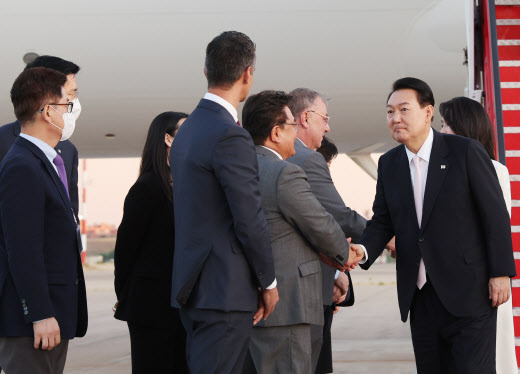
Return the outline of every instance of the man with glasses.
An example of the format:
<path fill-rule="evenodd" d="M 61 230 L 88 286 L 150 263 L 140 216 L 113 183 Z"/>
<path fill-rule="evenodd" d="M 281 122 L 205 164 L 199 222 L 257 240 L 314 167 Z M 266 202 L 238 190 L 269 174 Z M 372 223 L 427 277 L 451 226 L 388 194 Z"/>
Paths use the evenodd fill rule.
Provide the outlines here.
<path fill-rule="evenodd" d="M 261 313 L 256 314 L 249 349 L 250 353 L 245 372 L 250 373 L 298 373 L 312 374 L 311 352 L 311 324 L 322 326 L 323 322 L 321 270 L 318 252 L 322 253 L 336 263 L 336 267 L 344 269 L 361 259 L 363 255 L 349 251 L 349 244 L 340 226 L 315 198 L 301 168 L 284 161 L 295 154 L 294 146 L 297 135 L 301 129 L 288 107 L 290 97 L 282 91 L 264 91 L 248 98 L 243 109 L 243 127 L 250 132 L 256 147 L 263 210 L 269 229 L 279 291 L 283 296 L 268 319 L 261 321 Z"/>
<path fill-rule="evenodd" d="M 76 76 L 80 70 L 79 66 L 72 62 L 53 56 L 44 55 L 38 57 L 26 66 L 25 70 L 37 67 L 43 67 L 52 69 L 67 75 L 67 80 L 65 87 L 66 95 L 68 100 L 73 103 L 72 113 L 76 121 L 81 113 L 81 106 L 77 94 L 78 88 Z M 68 181 L 68 188 L 71 205 L 77 217 L 79 204 L 78 197 L 78 152 L 73 143 L 69 140 L 65 140 L 58 143 L 55 150 L 63 159 Z M 20 122 L 16 121 L 0 127 L 0 163 L 17 138 L 21 130 Z"/>
<path fill-rule="evenodd" d="M 366 225 L 366 220 L 353 210 L 347 207 L 334 186 L 327 163 L 321 154 L 315 151 L 321 146 L 324 134 L 330 131 L 329 120 L 325 96 L 313 90 L 306 88 L 299 88 L 292 91 L 289 106 L 299 127 L 297 138 L 294 144 L 296 153 L 288 161 L 302 168 L 307 176 L 312 192 L 327 212 L 331 214 L 341 227 L 346 238 L 352 238 L 352 242 L 356 242 L 360 237 Z M 330 331 L 333 317 L 333 293 L 335 282 L 347 295 L 346 305 L 352 305 L 354 301 L 354 295 L 349 273 L 336 275 L 336 282 L 335 277 L 336 272 L 331 266 L 330 260 L 325 256 L 321 256 L 323 305 L 325 321 L 323 325 L 317 324 L 312 324 L 312 367 L 316 369 L 316 373 L 332 373 L 332 356 Z"/>
<path fill-rule="evenodd" d="M 69 199 L 68 182 L 63 160 L 55 148 L 60 140 L 71 134 L 75 124 L 73 108 L 65 89 L 67 76 L 55 70 L 44 68 L 34 68 L 23 71 L 12 85 L 11 99 L 16 117 L 22 130 L 0 165 L 0 306 L 0 364 L 7 374 L 40 373 L 50 374 L 63 373 L 69 340 L 86 334 L 87 327 L 87 310 L 84 278 L 81 264 L 79 227 Z"/>

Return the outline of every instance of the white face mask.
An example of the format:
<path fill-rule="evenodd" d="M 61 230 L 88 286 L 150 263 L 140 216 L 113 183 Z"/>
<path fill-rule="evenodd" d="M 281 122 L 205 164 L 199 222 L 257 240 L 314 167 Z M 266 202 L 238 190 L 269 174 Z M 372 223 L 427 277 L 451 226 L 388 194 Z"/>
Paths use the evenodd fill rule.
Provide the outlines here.
<path fill-rule="evenodd" d="M 58 111 L 53 107 L 51 106 L 52 110 L 53 109 L 61 115 L 63 119 L 64 125 L 63 129 L 51 122 L 52 125 L 62 131 L 62 135 L 60 141 L 64 141 L 70 138 L 72 135 L 75 129 L 75 118 L 73 113 L 65 113 L 63 114 Z"/>
<path fill-rule="evenodd" d="M 81 105 L 79 100 L 77 97 L 71 102 L 75 105 L 73 105 L 72 113 L 76 121 L 79 117 L 81 112 Z"/>

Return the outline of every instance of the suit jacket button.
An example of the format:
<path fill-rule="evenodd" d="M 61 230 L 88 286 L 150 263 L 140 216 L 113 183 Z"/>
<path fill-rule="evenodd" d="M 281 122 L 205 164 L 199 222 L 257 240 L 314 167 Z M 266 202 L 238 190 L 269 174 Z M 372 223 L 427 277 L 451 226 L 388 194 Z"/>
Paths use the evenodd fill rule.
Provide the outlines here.
<path fill-rule="evenodd" d="M 24 315 L 28 315 L 28 311 L 24 311 Z"/>
<path fill-rule="evenodd" d="M 75 285 L 78 285 L 79 282 L 77 278 L 75 281 Z"/>
<path fill-rule="evenodd" d="M 420 237 L 418 241 L 420 242 L 418 243 L 423 243 L 424 242 L 424 238 L 422 237 Z"/>
<path fill-rule="evenodd" d="M 259 272 L 258 275 L 258 276 L 262 276 L 265 274 L 263 272 Z"/>

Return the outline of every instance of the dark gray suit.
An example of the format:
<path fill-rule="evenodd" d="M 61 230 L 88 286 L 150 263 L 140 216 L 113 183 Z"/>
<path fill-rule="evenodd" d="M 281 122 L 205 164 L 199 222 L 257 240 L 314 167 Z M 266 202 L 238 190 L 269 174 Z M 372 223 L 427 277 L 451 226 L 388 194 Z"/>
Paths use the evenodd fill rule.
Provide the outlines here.
<path fill-rule="evenodd" d="M 301 167 L 306 174 L 313 193 L 322 206 L 332 215 L 341 227 L 346 237 L 351 237 L 353 243 L 357 242 L 360 238 L 366 225 L 366 220 L 357 213 L 346 206 L 336 189 L 333 183 L 328 166 L 321 154 L 308 148 L 300 139 L 296 139 L 295 144 L 296 154 L 287 160 L 292 163 Z M 332 299 L 335 270 L 321 263 L 322 273 L 323 299 L 325 308 L 329 310 L 332 303 Z M 317 362 L 322 343 L 321 337 L 326 335 L 330 341 L 330 327 L 332 320 L 330 323 L 325 325 L 326 330 L 321 333 L 318 328 L 313 329 L 313 359 Z M 352 283 L 350 280 L 350 287 L 349 291 L 350 297 L 347 305 L 352 305 L 354 300 Z M 330 343 L 324 344 L 329 347 L 328 351 L 321 354 L 329 358 L 327 360 L 331 367 L 331 360 Z M 331 311 L 328 318 L 332 319 Z"/>
<path fill-rule="evenodd" d="M 269 229 L 280 298 L 275 310 L 266 321 L 260 322 L 253 330 L 250 346 L 250 352 L 258 373 L 312 373 L 310 324 L 323 325 L 321 273 L 320 259 L 316 250 L 336 259 L 343 264 L 348 260 L 348 244 L 341 228 L 331 215 L 323 208 L 313 194 L 302 169 L 296 165 L 283 161 L 270 150 L 257 145 L 256 149 L 258 161 L 262 206 Z"/>

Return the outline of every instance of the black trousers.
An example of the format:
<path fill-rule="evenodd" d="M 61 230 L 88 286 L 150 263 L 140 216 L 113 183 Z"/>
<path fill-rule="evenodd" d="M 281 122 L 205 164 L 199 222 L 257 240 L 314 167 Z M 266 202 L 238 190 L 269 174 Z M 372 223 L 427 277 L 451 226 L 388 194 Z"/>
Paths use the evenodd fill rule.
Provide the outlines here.
<path fill-rule="evenodd" d="M 410 313 L 410 324 L 418 374 L 487 374 L 496 373 L 495 365 L 496 349 L 496 329 L 497 309 L 493 308 L 482 315 L 475 317 L 456 317 L 447 311 L 442 304 L 430 282 L 427 282 L 421 290 L 416 290 Z"/>
<path fill-rule="evenodd" d="M 207 310 L 183 307 L 180 311 L 181 319 L 187 333 L 186 348 L 188 366 L 191 374 L 242 374 L 248 351 L 254 312 L 227 312 L 215 310 Z"/>
<path fill-rule="evenodd" d="M 323 335 L 323 339 L 320 353 L 316 369 L 314 374 L 319 374 L 332 373 L 333 371 L 332 349 L 331 344 L 331 329 L 334 313 L 335 308 L 335 304 L 330 305 L 324 305 L 324 316 Z"/>
<path fill-rule="evenodd" d="M 153 328 L 133 322 L 128 322 L 130 335 L 131 347 L 132 374 L 165 373 L 189 373 L 186 361 L 185 349 L 186 335 L 180 321 L 178 325 L 171 328 Z"/>

